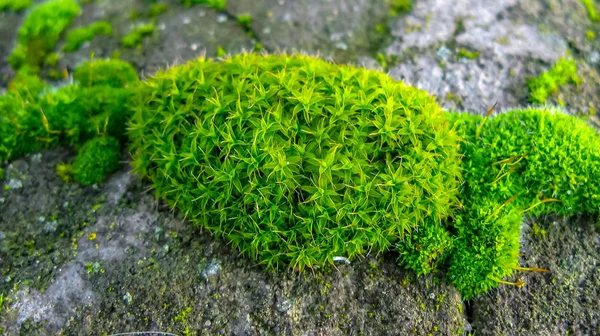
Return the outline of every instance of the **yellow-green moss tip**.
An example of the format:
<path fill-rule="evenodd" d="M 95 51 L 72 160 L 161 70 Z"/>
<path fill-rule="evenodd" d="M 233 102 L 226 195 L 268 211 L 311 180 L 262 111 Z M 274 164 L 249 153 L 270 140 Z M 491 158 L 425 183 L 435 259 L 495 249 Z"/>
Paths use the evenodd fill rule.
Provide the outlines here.
<path fill-rule="evenodd" d="M 550 70 L 543 72 L 540 76 L 533 78 L 529 78 L 527 82 L 528 84 L 530 95 L 530 102 L 538 104 L 544 104 L 549 97 L 557 93 L 560 86 L 571 83 L 579 84 L 581 80 L 577 75 L 577 68 L 575 60 L 566 58 L 561 58 Z"/>
<path fill-rule="evenodd" d="M 588 14 L 588 16 L 592 22 L 600 22 L 600 15 L 593 0 L 580 0 L 586 9 Z"/>

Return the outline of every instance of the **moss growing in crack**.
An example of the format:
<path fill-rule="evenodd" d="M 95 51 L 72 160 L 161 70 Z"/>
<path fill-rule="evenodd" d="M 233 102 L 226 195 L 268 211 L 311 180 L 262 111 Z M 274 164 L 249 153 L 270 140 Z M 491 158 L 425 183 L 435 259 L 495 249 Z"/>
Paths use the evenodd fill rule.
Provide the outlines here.
<path fill-rule="evenodd" d="M 9 10 L 13 11 L 18 12 L 22 11 L 28 8 L 32 5 L 32 0 L 0 0 L 0 11 L 5 11 Z"/>
<path fill-rule="evenodd" d="M 456 200 L 458 170 L 457 137 L 450 129 L 434 99 L 424 92 L 396 81 L 379 72 L 331 64 L 315 58 L 300 56 L 262 56 L 245 53 L 217 63 L 202 59 L 161 72 L 148 81 L 148 93 L 131 121 L 131 139 L 135 170 L 152 181 L 158 197 L 166 200 L 186 217 L 225 238 L 236 248 L 270 268 L 285 266 L 301 269 L 333 263 L 333 257 L 344 256 L 351 259 L 368 251 L 384 251 L 405 234 L 429 218 L 437 222 L 447 216 Z"/>
<path fill-rule="evenodd" d="M 532 103 L 541 104 L 545 103 L 550 96 L 556 94 L 560 86 L 570 83 L 578 84 L 581 80 L 577 75 L 577 67 L 574 59 L 561 58 L 550 70 L 544 72 L 538 77 L 528 79 L 528 85 L 530 93 L 530 100 Z"/>
<path fill-rule="evenodd" d="M 112 26 L 109 22 L 105 21 L 98 21 L 87 26 L 79 28 L 69 31 L 66 37 L 66 43 L 62 50 L 65 52 L 72 52 L 77 50 L 86 42 L 93 40 L 96 35 L 112 35 Z"/>
<path fill-rule="evenodd" d="M 13 69 L 18 70 L 24 67 L 30 72 L 37 73 L 45 57 L 54 50 L 56 43 L 66 28 L 70 25 L 72 21 L 80 12 L 80 8 L 77 2 L 73 0 L 52 0 L 39 5 L 32 10 L 26 18 L 18 33 L 17 44 L 9 57 L 9 63 Z"/>
<path fill-rule="evenodd" d="M 155 24 L 144 24 L 138 26 L 131 30 L 128 34 L 123 37 L 121 41 L 121 45 L 126 48 L 132 48 L 140 46 L 142 43 L 144 38 L 153 34 L 155 29 Z"/>
<path fill-rule="evenodd" d="M 73 164 L 73 176 L 76 181 L 84 185 L 89 185 L 102 182 L 110 174 L 116 171 L 120 166 L 119 160 L 120 156 L 120 143 L 116 138 L 110 137 L 97 137 L 85 143 L 78 153 Z"/>

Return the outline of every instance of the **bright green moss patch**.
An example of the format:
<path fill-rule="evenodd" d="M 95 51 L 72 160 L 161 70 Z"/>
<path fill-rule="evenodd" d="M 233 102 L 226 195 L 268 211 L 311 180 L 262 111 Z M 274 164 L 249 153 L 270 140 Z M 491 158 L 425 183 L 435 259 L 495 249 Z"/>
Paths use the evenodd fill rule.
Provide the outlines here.
<path fill-rule="evenodd" d="M 121 39 L 121 44 L 123 47 L 130 48 L 136 47 L 140 45 L 145 37 L 152 35 L 155 29 L 154 24 L 144 24 L 136 27 Z"/>
<path fill-rule="evenodd" d="M 112 26 L 109 22 L 105 21 L 98 21 L 87 26 L 72 30 L 67 34 L 66 39 L 66 43 L 64 47 L 63 46 L 63 51 L 68 52 L 72 52 L 78 50 L 84 43 L 92 40 L 95 36 L 100 34 L 105 35 L 112 35 Z"/>
<path fill-rule="evenodd" d="M 412 0 L 386 0 L 390 6 L 391 10 L 390 11 L 391 16 L 394 16 L 408 12 L 412 9 Z"/>
<path fill-rule="evenodd" d="M 14 12 L 22 11 L 30 7 L 32 3 L 32 0 L 0 0 L 0 11 L 4 11 L 9 10 L 16 11 Z"/>
<path fill-rule="evenodd" d="M 480 54 L 480 52 L 478 51 L 472 51 L 462 48 L 461 47 L 458 51 L 458 58 L 474 59 L 479 58 Z"/>
<path fill-rule="evenodd" d="M 119 160 L 120 158 L 120 143 L 116 138 L 110 137 L 97 137 L 85 143 L 78 153 L 73 165 L 73 175 L 76 181 L 84 185 L 89 185 L 102 182 L 110 174 L 116 171 L 120 166 Z"/>
<path fill-rule="evenodd" d="M 594 0 L 580 0 L 587 10 L 588 16 L 592 22 L 600 22 L 600 15 L 597 10 L 595 5 Z"/>
<path fill-rule="evenodd" d="M 73 0 L 53 0 L 44 3 L 34 8 L 26 18 L 18 33 L 17 45 L 9 57 L 9 64 L 17 71 L 26 65 L 30 72 L 37 73 L 41 65 L 47 54 L 53 52 L 56 43 L 65 29 L 69 26 L 72 21 L 80 12 L 80 8 L 77 2 Z"/>
<path fill-rule="evenodd" d="M 383 251 L 428 219 L 436 222 L 449 215 L 457 197 L 459 167 L 456 134 L 450 130 L 439 107 L 427 93 L 393 80 L 383 73 L 333 64 L 312 57 L 296 56 L 263 56 L 244 54 L 217 63 L 202 59 L 161 72 L 147 82 L 147 91 L 143 104 L 132 118 L 130 135 L 135 170 L 152 181 L 157 196 L 166 200 L 194 223 L 205 227 L 228 240 L 235 248 L 271 268 L 285 265 L 299 269 L 333 263 L 333 257 L 342 256 L 351 259 L 368 251 L 375 253 Z"/>
<path fill-rule="evenodd" d="M 549 97 L 557 92 L 560 86 L 570 83 L 578 83 L 582 80 L 578 78 L 575 60 L 572 59 L 562 58 L 549 70 L 537 77 L 528 79 L 528 85 L 530 93 L 530 99 L 531 103 L 544 104 Z"/>

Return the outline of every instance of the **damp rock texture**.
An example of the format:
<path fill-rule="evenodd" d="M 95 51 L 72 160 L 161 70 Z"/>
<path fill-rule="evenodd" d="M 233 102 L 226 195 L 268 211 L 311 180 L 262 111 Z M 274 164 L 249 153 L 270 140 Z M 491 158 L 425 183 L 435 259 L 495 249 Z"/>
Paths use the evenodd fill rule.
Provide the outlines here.
<path fill-rule="evenodd" d="M 550 269 L 550 273 L 520 273 L 510 281 L 524 280 L 525 287 L 504 286 L 466 303 L 441 274 L 419 278 L 397 266 L 394 252 L 380 256 L 370 255 L 349 265 L 339 263 L 335 268 L 300 274 L 287 270 L 269 272 L 238 255 L 224 241 L 188 224 L 180 215 L 154 199 L 148 184 L 130 173 L 128 153 L 123 152 L 122 169 L 100 185 L 85 187 L 63 181 L 56 173 L 56 164 L 73 162 L 73 149 L 59 148 L 1 164 L 6 173 L 0 184 L 0 327 L 6 335 L 103 335 L 154 330 L 183 335 L 490 335 L 600 335 L 600 233 L 595 218 L 528 218 L 522 225 L 522 266 Z M 594 114 L 600 107 L 600 23 L 591 21 L 581 0 L 414 0 L 408 12 L 391 12 L 393 0 L 228 0 L 224 10 L 202 4 L 188 7 L 178 0 L 159 0 L 167 9 L 158 15 L 150 15 L 153 1 L 138 0 L 83 1 L 81 14 L 72 23 L 71 30 L 103 19 L 112 25 L 113 35 L 99 35 L 73 52 L 63 52 L 64 36 L 55 47 L 60 59 L 54 70 L 66 77 L 48 79 L 57 86 L 68 80 L 76 65 L 91 58 L 119 58 L 133 63 L 143 79 L 156 71 L 204 55 L 216 57 L 248 50 L 267 52 L 303 52 L 341 63 L 348 63 L 388 72 L 390 76 L 431 92 L 446 109 L 483 114 L 497 102 L 497 111 L 530 106 L 527 78 L 540 75 L 565 55 L 575 59 L 581 83 L 564 85 L 545 103 L 562 106 L 569 114 L 588 116 L 591 124 L 600 125 Z M 16 42 L 18 29 L 28 12 L 0 11 L 0 92 L 5 91 L 15 74 L 8 64 L 8 57 Z M 153 24 L 154 30 L 135 47 L 124 47 L 121 39 L 142 24 Z"/>

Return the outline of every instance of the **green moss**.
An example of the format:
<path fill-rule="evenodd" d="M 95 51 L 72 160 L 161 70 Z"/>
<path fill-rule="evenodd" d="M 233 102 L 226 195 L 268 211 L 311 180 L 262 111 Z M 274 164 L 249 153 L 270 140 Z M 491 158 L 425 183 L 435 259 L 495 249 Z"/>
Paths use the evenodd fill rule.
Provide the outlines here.
<path fill-rule="evenodd" d="M 121 41 L 121 45 L 126 48 L 131 48 L 135 47 L 140 46 L 144 38 L 153 34 L 155 28 L 154 24 L 144 24 L 136 27 L 123 37 Z"/>
<path fill-rule="evenodd" d="M 75 180 L 84 185 L 89 185 L 102 182 L 110 174 L 116 171 L 120 166 L 119 160 L 120 158 L 120 144 L 118 140 L 112 137 L 97 137 L 85 143 L 78 153 L 73 164 L 73 173 Z"/>
<path fill-rule="evenodd" d="M 0 11 L 12 10 L 13 11 L 17 12 L 22 11 L 30 7 L 32 3 L 32 0 L 0 0 Z"/>
<path fill-rule="evenodd" d="M 227 4 L 226 0 L 180 0 L 182 3 L 189 7 L 194 5 L 201 4 L 205 4 L 209 6 L 211 8 L 218 10 L 222 10 L 226 8 Z"/>
<path fill-rule="evenodd" d="M 239 24 L 243 27 L 250 27 L 250 26 L 252 22 L 252 17 L 249 15 L 239 15 L 237 19 Z"/>
<path fill-rule="evenodd" d="M 597 10 L 595 5 L 594 0 L 580 0 L 586 9 L 588 14 L 588 16 L 592 22 L 600 22 L 600 15 Z"/>
<path fill-rule="evenodd" d="M 600 207 L 600 154 L 597 150 L 600 144 L 596 131 L 580 119 L 551 110 L 513 110 L 490 119 L 462 114 L 453 114 L 448 117 L 457 121 L 455 125 L 465 140 L 460 149 L 464 155 L 463 168 L 464 183 L 461 192 L 464 208 L 455 218 L 453 226 L 457 234 L 451 260 L 449 273 L 451 281 L 467 299 L 505 282 L 503 278 L 520 269 L 518 262 L 520 227 L 522 212 L 535 216 L 549 214 L 571 215 L 579 213 L 598 214 Z M 524 284 L 518 281 L 514 285 Z"/>
<path fill-rule="evenodd" d="M 586 33 L 586 39 L 589 40 L 594 40 L 596 38 L 596 34 L 595 32 L 591 30 L 587 30 Z"/>
<path fill-rule="evenodd" d="M 423 223 L 427 217 L 437 222 L 449 214 L 457 196 L 458 177 L 457 137 L 450 129 L 433 97 L 422 91 L 393 80 L 383 73 L 333 64 L 312 57 L 296 56 L 263 56 L 245 53 L 218 63 L 202 59 L 159 73 L 147 82 L 148 90 L 143 106 L 132 118 L 130 136 L 136 172 L 151 179 L 158 197 L 165 199 L 186 217 L 225 238 L 243 253 L 272 268 L 285 265 L 299 269 L 333 263 L 333 256 L 343 256 L 351 259 L 370 250 L 374 253 L 386 250 L 407 232 Z"/>
<path fill-rule="evenodd" d="M 472 51 L 462 48 L 461 47 L 458 51 L 458 58 L 474 59 L 479 58 L 480 54 L 480 52 L 478 51 Z"/>
<path fill-rule="evenodd" d="M 98 21 L 87 26 L 76 29 L 69 31 L 66 37 L 66 43 L 62 50 L 65 52 L 72 52 L 77 50 L 86 42 L 93 40 L 95 36 L 100 34 L 105 35 L 112 35 L 112 26 L 109 22 L 105 21 Z"/>
<path fill-rule="evenodd" d="M 86 86 L 107 86 L 115 88 L 123 88 L 137 83 L 138 79 L 137 73 L 131 64 L 127 62 L 119 60 L 97 60 L 90 62 L 85 62 L 76 68 L 73 75 L 74 80 L 75 80 Z"/>
<path fill-rule="evenodd" d="M 453 245 L 453 238 L 445 227 L 438 223 L 427 222 L 424 226 L 419 227 L 417 231 L 407 237 L 397 244 L 397 248 L 399 255 L 399 261 L 400 265 L 413 270 L 419 275 L 428 274 L 437 270 L 438 266 L 444 262 Z"/>
<path fill-rule="evenodd" d="M 33 73 L 37 73 L 46 55 L 53 51 L 56 43 L 65 29 L 69 26 L 71 22 L 80 12 L 80 8 L 77 2 L 73 0 L 52 0 L 37 6 L 32 10 L 26 18 L 18 33 L 17 45 L 9 57 L 9 63 L 16 71 L 27 65 Z"/>
<path fill-rule="evenodd" d="M 543 229 L 541 229 L 537 223 L 534 223 L 532 226 L 531 231 L 534 236 L 540 238 L 545 238 L 547 234 L 547 231 Z"/>
<path fill-rule="evenodd" d="M 56 172 L 59 177 L 66 183 L 72 182 L 74 173 L 73 169 L 73 166 L 70 164 L 68 164 L 61 163 L 56 166 Z"/>
<path fill-rule="evenodd" d="M 0 98 L 0 161 L 13 159 L 32 152 L 61 145 L 77 145 L 101 133 L 123 139 L 125 127 L 129 112 L 129 104 L 132 97 L 132 88 L 125 88 L 138 79 L 136 75 L 129 64 L 119 61 L 95 61 L 91 67 L 89 62 L 75 69 L 75 81 L 82 81 L 81 85 L 77 83 L 53 90 L 48 90 L 47 85 L 34 76 L 21 75 L 12 82 L 8 92 Z M 89 67 L 99 73 L 91 72 L 91 81 Z"/>
<path fill-rule="evenodd" d="M 582 80 L 578 78 L 575 60 L 564 58 L 562 58 L 549 70 L 537 77 L 528 79 L 528 85 L 530 93 L 530 99 L 531 103 L 544 104 L 549 97 L 557 92 L 560 86 L 570 83 L 578 83 Z"/>
<path fill-rule="evenodd" d="M 166 4 L 162 3 L 156 3 L 152 5 L 147 14 L 147 17 L 151 18 L 155 18 L 161 15 L 167 11 L 168 10 L 168 6 Z"/>
<path fill-rule="evenodd" d="M 412 0 L 386 0 L 390 6 L 390 14 L 391 16 L 395 16 L 408 12 L 412 9 Z"/>
<path fill-rule="evenodd" d="M 219 46 L 217 47 L 216 56 L 219 57 L 224 57 L 227 53 L 225 49 L 221 46 Z"/>

